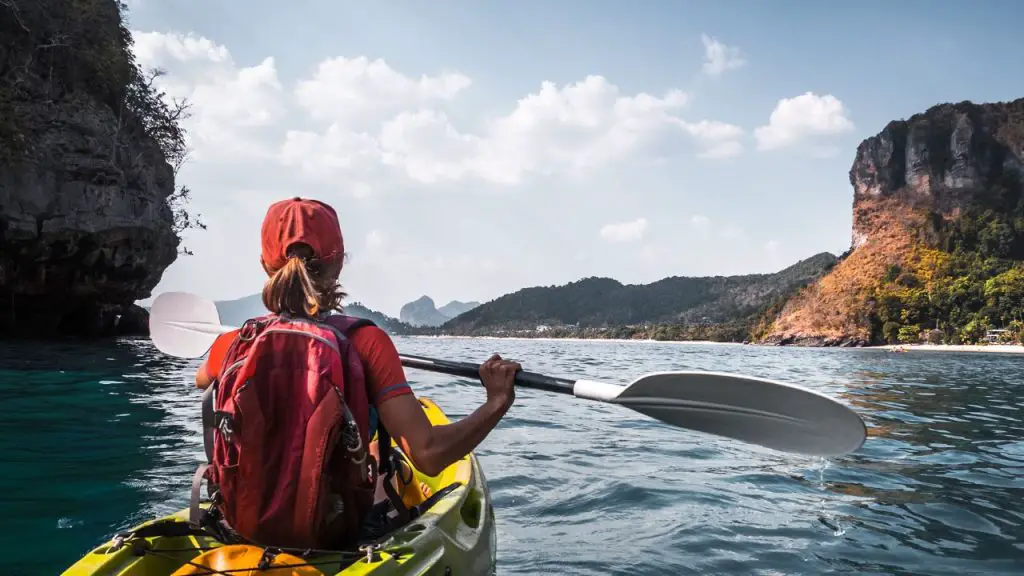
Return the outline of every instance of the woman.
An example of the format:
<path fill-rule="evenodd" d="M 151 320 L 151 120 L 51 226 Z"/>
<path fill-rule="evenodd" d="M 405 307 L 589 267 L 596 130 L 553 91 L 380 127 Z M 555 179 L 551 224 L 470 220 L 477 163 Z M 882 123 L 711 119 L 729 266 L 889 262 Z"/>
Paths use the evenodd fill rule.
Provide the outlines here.
<path fill-rule="evenodd" d="M 514 380 L 520 365 L 494 355 L 481 366 L 479 373 L 486 390 L 486 400 L 466 418 L 446 425 L 432 425 L 424 413 L 406 379 L 397 350 L 386 332 L 374 325 L 357 329 L 349 338 L 365 367 L 368 398 L 371 408 L 370 437 L 376 428 L 375 417 L 379 419 L 416 468 L 429 475 L 436 475 L 475 449 L 510 408 L 515 399 Z M 269 277 L 263 289 L 263 303 L 270 312 L 300 317 L 317 318 L 341 308 L 342 292 L 338 281 L 344 257 L 344 243 L 336 212 L 325 203 L 297 197 L 275 203 L 269 208 L 263 223 L 261 263 Z M 196 386 L 205 389 L 216 379 L 226 352 L 237 335 L 236 331 L 220 336 L 196 374 Z"/>

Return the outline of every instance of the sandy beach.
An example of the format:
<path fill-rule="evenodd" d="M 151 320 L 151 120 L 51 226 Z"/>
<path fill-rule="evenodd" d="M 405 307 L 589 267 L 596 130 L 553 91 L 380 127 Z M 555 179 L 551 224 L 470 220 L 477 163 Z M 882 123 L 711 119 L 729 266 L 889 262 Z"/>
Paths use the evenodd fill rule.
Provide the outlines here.
<path fill-rule="evenodd" d="M 1020 354 L 1024 353 L 1024 345 L 1007 344 L 957 345 L 913 344 L 911 345 L 893 345 L 875 346 L 869 348 L 885 350 L 896 352 L 917 352 L 921 351 L 926 352 L 955 352 L 978 353 L 1001 353 Z"/>

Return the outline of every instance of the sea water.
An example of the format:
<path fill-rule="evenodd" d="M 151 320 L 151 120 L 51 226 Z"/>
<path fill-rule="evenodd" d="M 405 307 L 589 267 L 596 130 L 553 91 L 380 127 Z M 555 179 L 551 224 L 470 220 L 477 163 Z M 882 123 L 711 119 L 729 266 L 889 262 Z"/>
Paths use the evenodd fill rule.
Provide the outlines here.
<path fill-rule="evenodd" d="M 482 361 L 493 351 L 520 361 L 531 371 L 625 383 L 644 372 L 678 369 L 732 371 L 801 384 L 841 399 L 860 413 L 869 425 L 869 439 L 858 453 L 831 459 L 796 456 L 666 426 L 623 408 L 523 388 L 512 410 L 478 450 L 493 496 L 498 526 L 498 574 L 1024 574 L 1024 356 L 777 348 L 707 344 L 395 338 L 401 352 L 459 360 Z M 145 340 L 123 340 L 104 344 L 0 344 L 0 531 L 4 542 L 0 574 L 53 575 L 120 529 L 186 507 L 191 474 L 203 458 L 198 393 L 192 380 L 196 362 L 163 357 Z M 425 372 L 408 371 L 416 393 L 434 398 L 454 419 L 469 414 L 485 397 L 478 383 Z"/>

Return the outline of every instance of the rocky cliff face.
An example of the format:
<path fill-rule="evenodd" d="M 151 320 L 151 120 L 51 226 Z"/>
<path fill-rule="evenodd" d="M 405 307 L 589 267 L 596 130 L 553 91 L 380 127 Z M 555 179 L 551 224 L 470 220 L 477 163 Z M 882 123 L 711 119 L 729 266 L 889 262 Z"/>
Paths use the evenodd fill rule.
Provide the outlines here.
<path fill-rule="evenodd" d="M 407 323 L 415 327 L 434 327 L 439 326 L 448 320 L 449 318 L 437 310 L 435 303 L 430 297 L 424 295 L 416 300 L 402 306 L 400 310 L 399 319 L 403 322 Z"/>
<path fill-rule="evenodd" d="M 854 192 L 853 248 L 861 246 L 880 229 L 872 214 L 876 200 L 895 199 L 911 207 L 937 213 L 946 218 L 956 218 L 962 209 L 973 203 L 975 195 L 1007 173 L 1022 175 L 1024 153 L 1024 98 L 1009 103 L 977 105 L 970 103 L 940 105 L 904 121 L 892 121 L 881 133 L 865 140 L 859 145 L 849 176 Z"/>
<path fill-rule="evenodd" d="M 11 336 L 47 336 L 59 334 L 94 336 L 122 333 L 125 326 L 117 327 L 123 313 L 136 332 L 143 324 L 133 303 L 148 296 L 166 268 L 176 259 L 179 240 L 169 199 L 174 192 L 174 171 L 149 125 L 126 109 L 132 95 L 129 83 L 133 64 L 115 0 L 43 1 L 17 0 L 0 4 L 0 33 L 4 41 L 0 49 L 0 334 Z"/>
<path fill-rule="evenodd" d="M 889 271 L 916 266 L 920 271 L 922 250 L 947 250 L 943 233 L 980 202 L 979 197 L 1003 183 L 1024 179 L 1024 98 L 1010 102 L 978 105 L 969 102 L 939 105 L 905 120 L 891 122 L 878 134 L 859 144 L 849 175 L 853 191 L 853 224 L 851 252 L 827 275 L 787 303 L 767 337 L 767 342 L 821 345 L 861 345 L 873 340 L 870 324 L 876 291 Z"/>
<path fill-rule="evenodd" d="M 430 328 L 437 327 L 454 318 L 481 305 L 477 301 L 465 302 L 454 300 L 441 307 L 437 308 L 433 299 L 425 295 L 405 305 L 400 310 L 400 321 L 408 324 L 413 327 L 425 327 Z"/>

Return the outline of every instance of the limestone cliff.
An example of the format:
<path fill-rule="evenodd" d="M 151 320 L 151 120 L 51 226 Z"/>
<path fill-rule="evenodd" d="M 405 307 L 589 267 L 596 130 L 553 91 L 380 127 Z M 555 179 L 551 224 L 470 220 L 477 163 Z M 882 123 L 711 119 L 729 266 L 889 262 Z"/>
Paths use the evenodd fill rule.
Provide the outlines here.
<path fill-rule="evenodd" d="M 424 295 L 417 299 L 402 306 L 399 315 L 400 320 L 415 327 L 434 327 L 439 326 L 450 319 L 436 308 L 435 302 L 428 296 Z"/>
<path fill-rule="evenodd" d="M 859 145 L 849 175 L 853 191 L 853 225 L 851 249 L 828 275 L 805 289 L 784 306 L 765 337 L 766 342 L 820 345 L 855 345 L 895 340 L 912 341 L 921 336 L 914 331 L 937 330 L 936 338 L 951 340 L 1009 320 L 984 307 L 994 305 L 985 281 L 1015 269 L 1024 255 L 1024 224 L 1020 182 L 1024 176 L 1024 98 L 1010 102 L 978 105 L 969 102 L 939 105 L 905 120 L 895 121 Z M 951 303 L 940 302 L 946 288 L 958 293 L 950 293 Z M 959 288 L 948 288 L 959 280 Z"/>
<path fill-rule="evenodd" d="M 122 6 L 114 0 L 8 0 L 0 3 L 0 266 L 0 336 L 109 335 L 146 328 L 134 301 L 146 298 L 178 254 L 179 230 L 173 164 L 183 157 L 184 139 L 175 122 L 181 112 L 167 107 L 135 64 L 130 50 L 131 36 L 122 23 Z M 117 327 L 120 316 L 129 320 Z"/>

